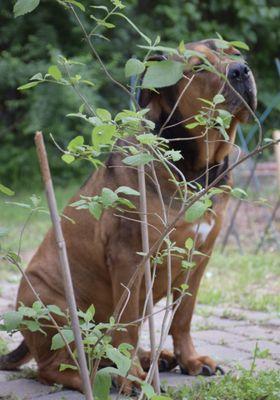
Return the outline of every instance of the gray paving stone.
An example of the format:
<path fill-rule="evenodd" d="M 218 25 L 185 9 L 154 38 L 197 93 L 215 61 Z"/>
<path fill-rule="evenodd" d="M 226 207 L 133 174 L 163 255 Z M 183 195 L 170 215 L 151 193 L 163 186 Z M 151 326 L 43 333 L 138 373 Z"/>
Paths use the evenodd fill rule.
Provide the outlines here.
<path fill-rule="evenodd" d="M 253 340 L 261 339 L 266 340 L 277 340 L 279 333 L 274 330 L 273 329 L 261 326 L 254 325 L 250 325 L 250 326 L 245 328 L 241 326 L 235 327 L 230 327 L 225 330 L 238 336 L 239 337 L 243 336 L 249 338 Z"/>
<path fill-rule="evenodd" d="M 280 361 L 276 361 L 268 359 L 256 359 L 255 362 L 255 370 L 259 371 L 262 370 L 267 370 L 271 369 L 280 371 L 279 370 L 280 366 Z M 246 369 L 251 369 L 253 360 L 251 357 L 251 359 L 241 360 L 237 363 L 233 362 L 228 365 L 232 368 L 235 369 L 239 366 L 240 366 Z"/>
<path fill-rule="evenodd" d="M 32 398 L 37 398 L 43 395 L 49 394 L 54 390 L 53 387 L 47 385 L 43 385 L 34 380 L 20 379 L 18 380 L 14 380 L 0 383 L 0 393 L 2 396 L 6 396 L 10 395 L 19 396 L 21 400 L 29 400 Z"/>
<path fill-rule="evenodd" d="M 229 361 L 238 361 L 242 360 L 247 359 L 249 358 L 250 354 L 242 350 L 238 350 L 234 348 L 226 347 L 228 346 L 216 345 L 207 344 L 203 346 L 196 346 L 196 349 L 199 354 L 203 355 L 207 355 L 211 357 L 221 363 Z"/>
<path fill-rule="evenodd" d="M 197 384 L 200 379 L 204 381 L 205 380 L 209 380 L 218 379 L 219 377 L 220 376 L 206 377 L 199 377 L 199 379 L 196 377 L 181 374 L 179 370 L 175 370 L 175 371 L 167 373 L 161 373 L 160 375 L 160 379 L 163 386 L 167 386 L 177 388 L 184 385 L 191 386 Z"/>
<path fill-rule="evenodd" d="M 258 347 L 260 351 L 269 350 L 270 353 L 272 358 L 280 358 L 280 345 L 274 343 L 270 341 L 258 341 Z M 241 350 L 248 351 L 253 353 L 255 349 L 256 345 L 256 341 L 250 340 L 252 341 L 247 341 L 236 343 L 236 348 Z"/>
<path fill-rule="evenodd" d="M 244 340 L 245 342 L 246 338 L 246 337 L 229 333 L 223 330 L 207 330 L 203 331 L 198 331 L 193 333 L 193 337 L 195 344 L 200 345 L 198 344 L 197 343 L 197 339 L 205 341 L 212 344 L 225 345 L 230 345 L 237 342 Z"/>
<path fill-rule="evenodd" d="M 263 321 L 262 322 L 263 325 L 272 326 L 270 327 L 275 328 L 280 327 L 280 318 L 274 318 L 270 319 Z"/>
<path fill-rule="evenodd" d="M 226 330 L 227 328 L 241 326 L 249 326 L 249 322 L 246 320 L 234 320 L 216 317 L 209 317 L 207 320 L 208 325 L 216 329 L 222 329 Z"/>
<path fill-rule="evenodd" d="M 40 396 L 39 398 L 37 397 L 31 397 L 30 400 L 36 399 L 43 400 L 84 400 L 85 398 L 86 397 L 82 394 L 76 391 L 67 390 L 63 390 L 58 392 L 46 395 Z"/>
<path fill-rule="evenodd" d="M 213 314 L 222 318 L 224 314 L 228 314 L 228 315 L 232 314 L 233 316 L 232 320 L 235 320 L 234 316 L 244 316 L 247 320 L 252 321 L 262 321 L 269 320 L 272 318 L 277 317 L 277 313 L 272 313 L 257 311 L 246 310 L 246 309 L 235 307 L 213 307 L 212 310 L 213 310 Z M 229 315 L 229 319 L 231 319 L 230 317 Z"/>
<path fill-rule="evenodd" d="M 9 371 L 0 371 L 0 383 L 3 382 L 9 381 L 11 374 L 11 372 Z"/>

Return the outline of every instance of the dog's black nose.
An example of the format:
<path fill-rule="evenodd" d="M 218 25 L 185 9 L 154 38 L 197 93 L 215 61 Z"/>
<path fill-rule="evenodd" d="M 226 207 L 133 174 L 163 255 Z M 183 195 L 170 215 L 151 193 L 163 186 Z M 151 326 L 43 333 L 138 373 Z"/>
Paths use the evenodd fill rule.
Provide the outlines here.
<path fill-rule="evenodd" d="M 246 64 L 240 63 L 232 63 L 229 67 L 228 76 L 229 80 L 233 81 L 240 80 L 238 81 L 246 80 L 249 76 L 250 69 L 249 68 Z"/>

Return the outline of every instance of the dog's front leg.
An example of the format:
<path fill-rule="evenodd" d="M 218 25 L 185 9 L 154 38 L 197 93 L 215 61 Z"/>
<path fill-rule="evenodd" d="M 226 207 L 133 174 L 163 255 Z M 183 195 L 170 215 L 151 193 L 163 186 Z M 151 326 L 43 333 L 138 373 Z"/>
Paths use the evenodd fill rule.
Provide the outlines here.
<path fill-rule="evenodd" d="M 194 375 L 202 374 L 205 375 L 210 375 L 215 374 L 217 367 L 217 363 L 208 356 L 202 356 L 197 353 L 194 346 L 190 332 L 191 326 L 191 322 L 200 282 L 208 262 L 208 257 L 204 257 L 197 261 L 195 269 L 191 272 L 188 283 L 189 287 L 189 294 L 184 296 L 179 307 L 176 312 L 171 327 L 170 332 L 173 338 L 175 356 L 180 366 L 183 373 Z M 176 281 L 175 287 L 179 287 L 184 282 L 186 275 L 182 275 Z M 179 296 L 178 291 L 174 290 L 174 301 Z"/>
<path fill-rule="evenodd" d="M 135 323 L 131 324 L 131 322 L 136 321 L 139 317 L 139 307 L 140 289 L 143 273 L 138 275 L 129 291 L 127 288 L 128 283 L 133 275 L 136 267 L 138 263 L 135 257 L 129 257 L 129 255 L 120 259 L 120 253 L 116 254 L 113 260 L 111 257 L 109 268 L 111 277 L 114 307 L 118 307 L 120 311 L 118 314 L 121 315 L 119 323 L 127 324 L 126 330 L 114 331 L 113 336 L 113 343 L 116 348 L 122 343 L 128 343 L 132 345 L 134 349 L 130 352 L 134 360 L 130 372 L 130 374 L 135 376 L 141 379 L 145 379 L 146 375 L 142 368 L 135 352 L 138 341 L 138 334 L 139 324 Z M 122 391 L 126 394 L 131 394 L 133 385 L 131 381 L 121 377 L 117 379 L 119 384 L 123 388 Z M 123 295 L 124 300 L 120 306 L 119 302 Z"/>

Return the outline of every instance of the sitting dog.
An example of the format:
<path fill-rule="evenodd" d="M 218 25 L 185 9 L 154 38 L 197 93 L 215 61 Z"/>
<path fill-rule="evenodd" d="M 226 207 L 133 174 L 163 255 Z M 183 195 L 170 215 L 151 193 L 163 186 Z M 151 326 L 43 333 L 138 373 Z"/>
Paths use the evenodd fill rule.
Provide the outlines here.
<path fill-rule="evenodd" d="M 157 91 L 143 89 L 140 95 L 139 106 L 149 109 L 149 117 L 155 124 L 158 133 L 180 97 L 174 112 L 162 132 L 162 137 L 181 140 L 170 141 L 170 148 L 181 151 L 183 158 L 175 163 L 178 171 L 178 181 L 182 180 L 179 175 L 183 174 L 186 180 L 199 183 L 204 188 L 206 184 L 205 169 L 209 165 L 208 184 L 214 181 L 228 166 L 228 155 L 234 142 L 238 123 L 246 121 L 249 115 L 249 108 L 256 109 L 256 89 L 252 72 L 238 51 L 232 47 L 221 50 L 214 39 L 187 44 L 186 49 L 200 52 L 220 74 L 196 68 L 202 60 L 194 55 L 188 61 L 194 68 L 186 64 L 185 77 L 172 86 L 162 88 Z M 127 218 L 118 218 L 112 209 L 107 209 L 99 220 L 93 219 L 87 210 L 78 210 L 68 205 L 63 213 L 74 220 L 75 225 L 63 218 L 62 227 L 66 243 L 78 309 L 85 310 L 93 303 L 96 309 L 95 322 L 108 321 L 124 292 L 124 288 L 134 274 L 142 258 L 138 253 L 142 250 L 140 224 Z M 185 239 L 196 236 L 196 250 L 206 255 L 196 254 L 194 258 L 195 266 L 190 272 L 188 283 L 190 295 L 184 296 L 175 314 L 170 330 L 174 345 L 174 355 L 163 350 L 159 361 L 168 370 L 179 364 L 183 372 L 192 375 L 203 374 L 214 375 L 218 367 L 215 361 L 207 355 L 200 355 L 196 352 L 190 333 L 191 322 L 199 285 L 221 227 L 228 199 L 228 193 L 221 193 L 213 197 L 212 210 L 208 210 L 199 221 L 188 222 L 183 218 L 178 221 L 169 238 L 180 247 L 184 247 Z M 0 359 L 0 369 L 15 369 L 33 357 L 38 365 L 38 377 L 40 381 L 51 384 L 56 383 L 82 391 L 81 377 L 74 370 L 58 371 L 61 363 L 70 364 L 71 360 L 65 348 L 51 352 L 51 340 L 56 330 L 49 329 L 46 336 L 39 332 L 23 331 L 24 340 L 18 348 Z M 55 304 L 63 310 L 67 309 L 60 269 L 58 253 L 53 229 L 51 228 L 25 271 L 44 304 Z M 106 161 L 106 168 L 102 167 L 96 170 L 74 197 L 70 200 L 70 204 L 80 199 L 80 195 L 93 196 L 100 194 L 103 186 L 115 190 L 122 185 L 138 189 L 137 170 L 133 168 L 124 168 L 121 153 L 112 153 Z M 230 140 L 225 141 L 218 130 L 213 127 L 208 133 L 208 147 L 205 143 L 204 127 L 199 125 L 191 129 L 186 128 L 186 121 L 194 121 L 190 118 L 198 114 L 204 104 L 200 98 L 211 100 L 220 90 L 226 101 L 219 106 L 233 115 L 227 134 Z M 154 182 L 147 177 L 147 198 L 150 247 L 159 239 L 163 226 L 158 215 L 162 216 L 160 200 Z M 128 323 L 141 317 L 146 296 L 143 270 L 134 281 L 131 290 L 131 296 L 122 315 L 121 322 Z M 169 202 L 177 190 L 165 168 L 156 162 L 156 172 L 165 206 L 169 207 L 168 218 L 171 222 L 177 214 L 180 206 L 177 201 Z M 153 291 L 154 303 L 167 295 L 167 264 L 166 259 L 157 268 Z M 177 299 L 180 294 L 176 289 L 185 282 L 188 271 L 182 269 L 179 257 L 172 257 L 172 278 L 173 300 Z M 134 324 L 123 331 L 113 333 L 113 342 L 116 347 L 121 343 L 130 343 L 135 347 L 138 341 L 138 326 Z M 25 279 L 21 280 L 16 302 L 29 306 L 36 300 Z M 132 367 L 131 373 L 141 378 L 145 377 L 144 370 L 149 369 L 149 352 L 141 351 L 139 357 L 140 363 Z M 229 175 L 223 177 L 220 184 L 230 184 L 231 179 Z M 187 90 L 183 93 L 187 79 L 192 79 Z M 222 75 L 227 76 L 229 84 L 224 82 Z M 128 393 L 130 383 L 125 381 Z M 133 200 L 139 210 L 139 204 Z M 140 218 L 134 213 L 133 218 Z M 148 165 L 146 171 L 151 172 Z"/>

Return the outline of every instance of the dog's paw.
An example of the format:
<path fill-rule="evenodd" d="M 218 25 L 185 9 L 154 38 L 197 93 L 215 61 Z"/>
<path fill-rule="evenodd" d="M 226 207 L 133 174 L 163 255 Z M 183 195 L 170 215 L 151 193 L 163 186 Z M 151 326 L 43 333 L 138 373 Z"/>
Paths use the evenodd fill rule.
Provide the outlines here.
<path fill-rule="evenodd" d="M 141 387 L 140 383 L 136 380 L 131 380 L 127 378 L 119 376 L 117 376 L 114 381 L 114 383 L 118 391 L 127 396 L 133 396 L 138 397 L 138 396 L 141 391 Z M 135 377 L 139 380 L 144 381 L 146 378 L 147 374 L 143 371 L 141 367 L 135 366 L 130 369 L 129 375 L 131 375 Z"/>
<path fill-rule="evenodd" d="M 209 357 L 207 356 L 199 356 L 191 358 L 184 362 L 184 364 L 180 363 L 180 369 L 182 374 L 190 375 L 195 376 L 199 375 L 206 376 L 212 376 L 218 374 L 224 375 L 224 371 L 221 367 L 216 364 L 216 362 Z"/>
<path fill-rule="evenodd" d="M 175 368 L 178 364 L 178 363 L 173 353 L 167 350 L 162 350 L 160 354 L 159 361 L 158 359 L 159 372 L 166 372 L 170 371 Z M 142 353 L 140 357 L 140 362 L 143 369 L 146 373 L 149 369 L 151 364 L 151 353 L 150 351 L 146 351 Z"/>

